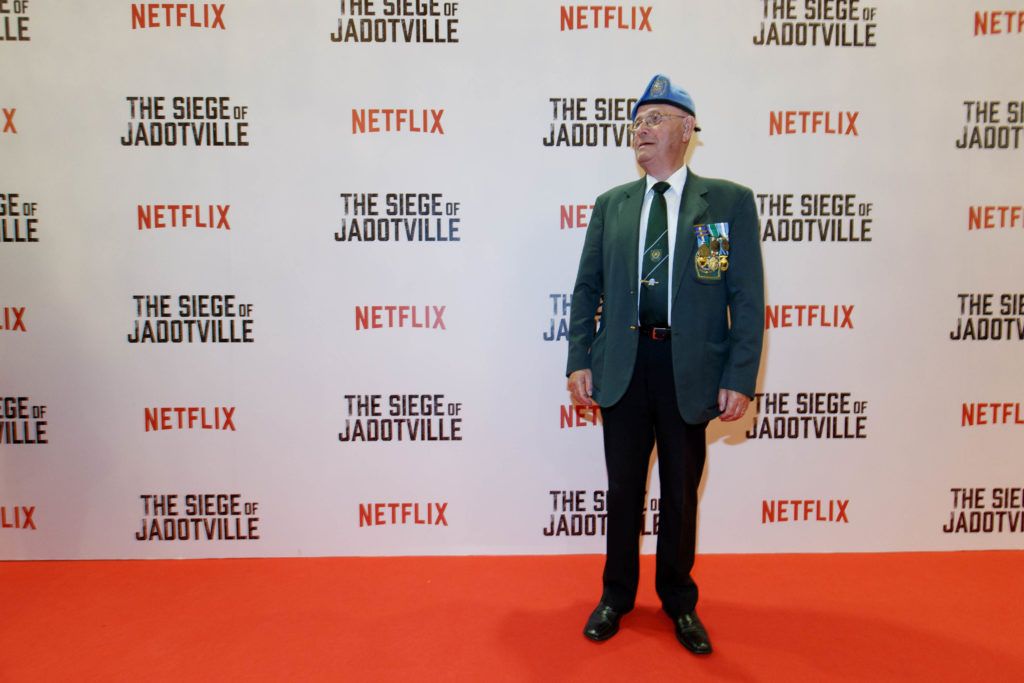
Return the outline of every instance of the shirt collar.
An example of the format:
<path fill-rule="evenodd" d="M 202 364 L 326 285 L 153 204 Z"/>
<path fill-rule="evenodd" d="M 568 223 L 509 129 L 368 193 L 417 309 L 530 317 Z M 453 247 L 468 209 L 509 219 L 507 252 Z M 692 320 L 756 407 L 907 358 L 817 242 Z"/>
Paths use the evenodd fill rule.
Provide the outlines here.
<path fill-rule="evenodd" d="M 671 190 L 675 192 L 676 196 L 681 197 L 683 188 L 687 177 L 687 167 L 684 165 L 666 179 L 670 186 Z M 648 174 L 645 176 L 646 180 L 646 192 L 650 192 L 654 184 L 660 182 Z"/>

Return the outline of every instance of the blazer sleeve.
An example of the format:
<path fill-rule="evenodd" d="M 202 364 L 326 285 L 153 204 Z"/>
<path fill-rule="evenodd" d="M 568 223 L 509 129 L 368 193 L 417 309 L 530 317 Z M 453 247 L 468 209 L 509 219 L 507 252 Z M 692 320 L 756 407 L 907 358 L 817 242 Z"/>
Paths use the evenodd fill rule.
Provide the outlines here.
<path fill-rule="evenodd" d="M 603 254 L 605 212 L 607 207 L 607 194 L 597 198 L 587 229 L 574 288 L 572 294 L 568 340 L 567 376 L 577 370 L 591 368 L 590 351 L 596 332 L 594 319 L 604 290 Z"/>
<path fill-rule="evenodd" d="M 765 311 L 764 280 L 758 217 L 752 191 L 743 187 L 730 228 L 730 267 L 725 276 L 730 319 L 729 354 L 719 387 L 737 391 L 750 397 L 754 396 L 763 343 Z"/>

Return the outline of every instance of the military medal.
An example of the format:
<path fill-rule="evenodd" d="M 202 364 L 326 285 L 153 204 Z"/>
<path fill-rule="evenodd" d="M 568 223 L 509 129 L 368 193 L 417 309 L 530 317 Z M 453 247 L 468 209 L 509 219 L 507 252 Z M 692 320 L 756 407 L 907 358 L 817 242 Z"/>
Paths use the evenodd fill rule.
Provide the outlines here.
<path fill-rule="evenodd" d="M 702 244 L 698 247 L 696 261 L 699 270 L 706 269 L 707 267 L 707 262 L 710 255 L 710 250 L 707 244 Z"/>
<path fill-rule="evenodd" d="M 722 272 L 728 271 L 729 265 L 729 246 L 728 231 L 729 227 L 728 223 L 720 223 L 714 225 L 720 237 L 718 241 L 718 256 L 719 266 Z"/>
<path fill-rule="evenodd" d="M 702 225 L 695 225 L 694 230 L 697 243 L 697 251 L 694 259 L 696 275 L 699 280 L 711 282 L 721 280 L 722 273 L 729 269 L 729 242 L 728 235 L 729 223 L 712 223 Z"/>

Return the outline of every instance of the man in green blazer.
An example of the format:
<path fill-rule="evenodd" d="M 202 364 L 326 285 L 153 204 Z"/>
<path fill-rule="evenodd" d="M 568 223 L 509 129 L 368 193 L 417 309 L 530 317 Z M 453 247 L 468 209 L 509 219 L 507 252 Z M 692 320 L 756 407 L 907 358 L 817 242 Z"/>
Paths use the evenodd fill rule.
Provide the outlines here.
<path fill-rule="evenodd" d="M 685 155 L 696 126 L 694 104 L 690 95 L 661 74 L 654 76 L 633 110 L 635 158 L 647 176 L 599 195 L 587 231 L 572 299 L 567 370 L 569 390 L 575 403 L 601 406 L 609 487 L 607 506 L 607 551 L 601 600 L 585 625 L 584 636 L 599 642 L 616 634 L 621 616 L 633 609 L 639 576 L 639 539 L 651 449 L 657 444 L 661 493 L 655 588 L 682 644 L 697 655 L 711 653 L 710 639 L 695 610 L 699 592 L 690 575 L 694 559 L 698 491 L 706 453 L 705 428 L 713 417 L 729 422 L 742 417 L 755 390 L 764 330 L 763 274 L 757 213 L 751 190 L 728 181 L 702 178 L 685 168 Z"/>

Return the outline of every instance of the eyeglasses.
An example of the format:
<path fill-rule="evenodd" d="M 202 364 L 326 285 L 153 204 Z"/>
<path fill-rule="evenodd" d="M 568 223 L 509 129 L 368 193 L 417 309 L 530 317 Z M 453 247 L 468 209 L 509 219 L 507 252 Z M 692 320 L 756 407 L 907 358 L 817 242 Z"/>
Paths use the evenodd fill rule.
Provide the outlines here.
<path fill-rule="evenodd" d="M 635 133 L 644 123 L 651 128 L 657 127 L 665 118 L 688 118 L 684 115 L 665 114 L 655 111 L 635 119 L 631 127 Z"/>

